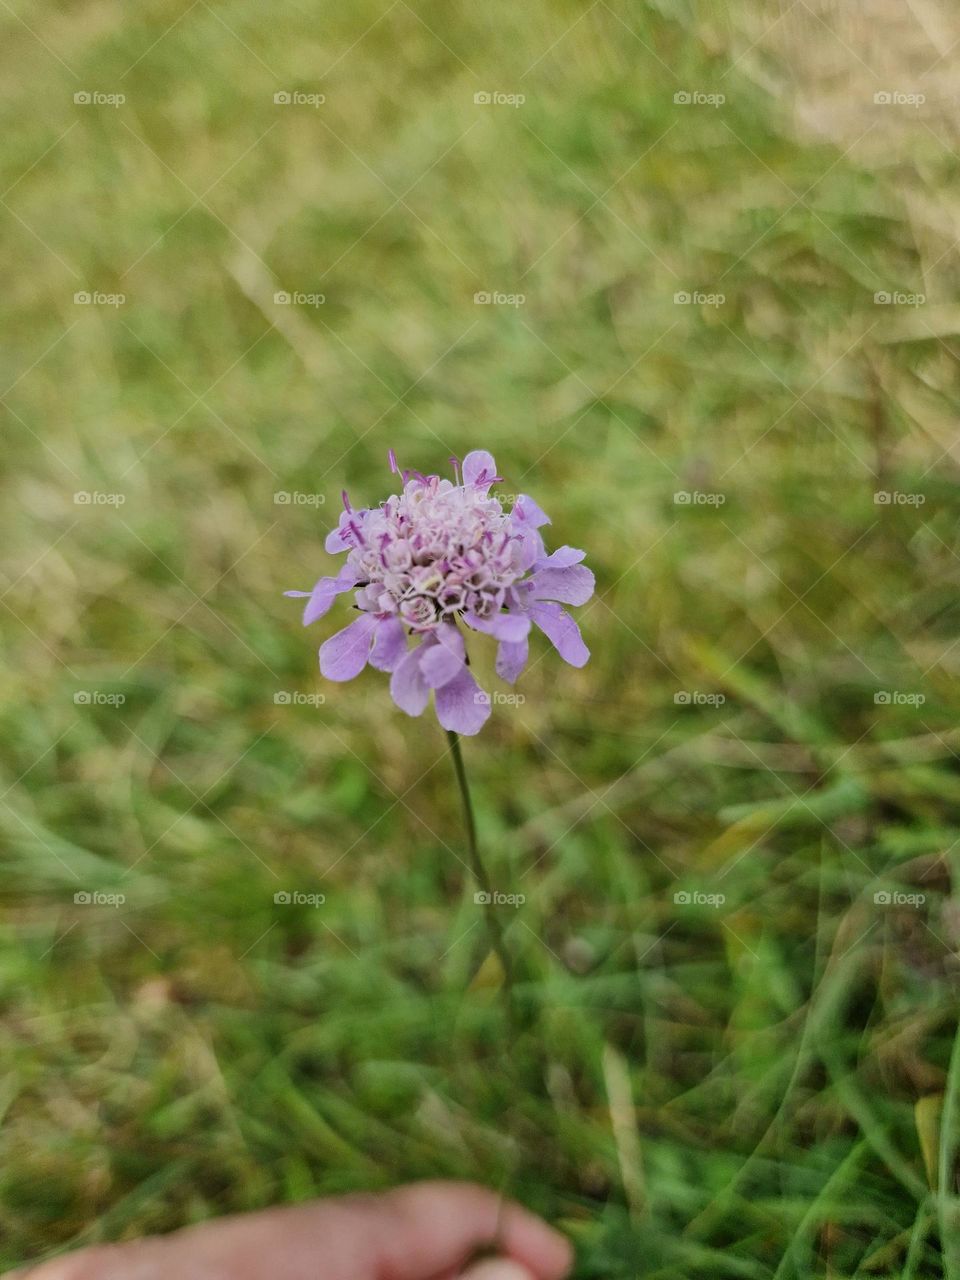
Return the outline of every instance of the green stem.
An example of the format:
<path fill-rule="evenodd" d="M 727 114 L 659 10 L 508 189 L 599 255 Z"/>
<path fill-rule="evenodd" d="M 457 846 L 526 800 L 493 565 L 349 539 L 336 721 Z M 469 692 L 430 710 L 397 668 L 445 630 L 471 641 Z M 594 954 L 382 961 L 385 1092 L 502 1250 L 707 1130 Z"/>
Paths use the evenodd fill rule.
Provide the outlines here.
<path fill-rule="evenodd" d="M 503 974 L 501 989 L 507 1023 L 515 1040 L 522 1030 L 517 1007 L 513 997 L 513 967 L 493 900 L 493 891 L 490 879 L 480 853 L 473 807 L 458 735 L 448 730 L 447 735 L 462 803 L 469 855 L 473 874 L 484 895 L 484 915 L 490 943 L 500 962 Z M 500 1254 L 503 1229 L 503 1216 L 506 1203 L 504 1187 L 499 1203 L 494 1238 L 496 1245 L 494 1252 Z M 515 1068 L 515 1063 L 508 1059 L 510 1071 Z M 486 1256 L 488 1251 L 484 1249 L 479 1256 Z M 505 1184 L 510 1176 L 509 1171 L 505 1177 Z"/>
<path fill-rule="evenodd" d="M 479 850 L 475 819 L 458 734 L 448 730 L 447 734 L 462 802 L 471 868 L 484 896 L 484 915 L 491 946 L 498 957 L 503 971 L 504 990 L 509 1007 L 513 975 L 513 968 L 493 899 L 493 889 Z"/>

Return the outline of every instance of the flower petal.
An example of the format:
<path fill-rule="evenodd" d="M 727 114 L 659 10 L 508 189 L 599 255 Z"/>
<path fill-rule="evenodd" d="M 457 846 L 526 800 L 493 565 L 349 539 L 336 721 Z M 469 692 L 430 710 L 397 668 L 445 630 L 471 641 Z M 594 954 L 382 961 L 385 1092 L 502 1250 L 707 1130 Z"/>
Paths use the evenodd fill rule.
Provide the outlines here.
<path fill-rule="evenodd" d="M 474 450 L 467 454 L 463 461 L 462 468 L 463 484 L 476 486 L 485 490 L 489 488 L 497 476 L 495 460 L 488 451 L 480 450 Z"/>
<path fill-rule="evenodd" d="M 352 679 L 364 669 L 369 658 L 371 637 L 378 621 L 375 615 L 364 612 L 351 624 L 324 642 L 319 651 L 320 671 L 327 679 L 340 682 Z"/>
<path fill-rule="evenodd" d="M 578 625 L 572 617 L 558 605 L 553 603 L 538 602 L 531 605 L 529 611 L 534 622 L 552 643 L 562 658 L 571 665 L 581 668 L 588 660 L 591 654 L 583 641 Z"/>
<path fill-rule="evenodd" d="M 575 564 L 562 568 L 547 568 L 536 571 L 529 580 L 532 599 L 558 601 L 573 605 L 582 605 L 592 596 L 595 586 L 594 573 L 584 565 Z"/>
<path fill-rule="evenodd" d="M 326 538 L 324 543 L 324 547 L 327 552 L 331 554 L 337 554 L 349 549 L 351 544 L 346 541 L 340 528 L 339 527 L 329 533 Z"/>
<path fill-rule="evenodd" d="M 344 510 L 339 517 L 338 526 L 327 535 L 324 546 L 326 551 L 331 554 L 336 554 L 349 549 L 353 546 L 353 542 L 348 533 L 349 522 L 356 519 L 358 515 L 362 516 L 363 512 L 353 513 Z"/>
<path fill-rule="evenodd" d="M 492 636 L 498 640 L 516 643 L 523 641 L 529 633 L 531 624 L 529 617 L 519 613 L 500 613 L 488 618 L 481 618 L 474 614 L 464 614 L 464 621 L 473 629 Z"/>
<path fill-rule="evenodd" d="M 463 667 L 465 662 L 465 646 L 463 637 L 453 625 L 445 624 L 434 633 L 435 640 L 433 644 L 423 646 L 420 669 L 426 683 L 430 688 L 439 689 L 455 678 Z"/>
<path fill-rule="evenodd" d="M 337 595 L 349 590 L 356 585 L 356 575 L 345 567 L 336 577 L 324 577 L 318 580 L 311 592 L 287 591 L 285 595 L 291 597 L 309 597 L 303 616 L 303 625 L 308 625 L 322 617 L 328 612 Z"/>
<path fill-rule="evenodd" d="M 399 619 L 395 617 L 379 620 L 369 660 L 371 665 L 380 671 L 393 672 L 405 656 L 407 644 L 406 631 Z"/>
<path fill-rule="evenodd" d="M 545 548 L 543 539 L 539 532 L 528 525 L 520 525 L 518 529 L 521 542 L 520 559 L 520 567 L 525 572 L 532 569 L 539 561 L 545 558 Z"/>
<path fill-rule="evenodd" d="M 520 674 L 528 659 L 529 649 L 528 641 L 525 637 L 522 641 L 516 643 L 505 641 L 501 642 L 498 648 L 496 663 L 497 674 L 508 683 L 514 683 Z"/>
<path fill-rule="evenodd" d="M 549 555 L 544 557 L 537 562 L 535 569 L 550 568 L 564 568 L 582 562 L 587 552 L 565 545 L 559 548 Z"/>
<path fill-rule="evenodd" d="M 519 494 L 510 514 L 511 521 L 515 525 L 526 525 L 534 529 L 550 523 L 550 519 L 533 499 L 527 495 Z"/>
<path fill-rule="evenodd" d="M 435 691 L 437 718 L 443 728 L 470 737 L 479 732 L 491 713 L 490 698 L 479 686 L 467 667 L 462 667 L 459 673 L 451 680 Z"/>
<path fill-rule="evenodd" d="M 420 716 L 429 701 L 430 690 L 420 670 L 422 645 L 406 654 L 394 671 L 390 683 L 391 696 L 398 707 L 411 716 Z"/>

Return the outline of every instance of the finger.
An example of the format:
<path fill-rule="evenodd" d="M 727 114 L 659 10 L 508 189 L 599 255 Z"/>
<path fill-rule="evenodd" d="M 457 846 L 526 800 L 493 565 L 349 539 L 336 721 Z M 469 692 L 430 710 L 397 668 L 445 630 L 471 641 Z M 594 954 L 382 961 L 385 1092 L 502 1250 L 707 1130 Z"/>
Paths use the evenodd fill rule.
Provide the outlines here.
<path fill-rule="evenodd" d="M 419 1280 L 461 1268 L 480 1248 L 489 1246 L 526 1268 L 534 1280 L 562 1280 L 571 1265 L 571 1249 L 566 1239 L 528 1211 L 475 1184 L 450 1182 L 422 1182 L 379 1195 L 354 1195 L 225 1220 L 206 1226 L 191 1227 L 166 1240 L 195 1266 L 202 1257 L 235 1280 L 274 1280 L 279 1273 L 287 1280 L 315 1280 L 319 1265 L 326 1280 L 375 1280 L 384 1275 L 393 1280 Z"/>
<path fill-rule="evenodd" d="M 520 1264 L 512 1260 L 499 1258 L 492 1258 L 481 1261 L 462 1272 L 459 1280 L 534 1280 L 530 1272 Z"/>
<path fill-rule="evenodd" d="M 392 1212 L 394 1223 L 382 1217 L 375 1222 L 376 1238 L 371 1243 L 376 1255 L 376 1265 L 398 1280 L 415 1280 L 463 1263 L 481 1246 L 496 1246 L 498 1252 L 524 1267 L 536 1280 L 562 1280 L 571 1267 L 572 1253 L 568 1240 L 519 1205 L 475 1184 L 448 1182 L 425 1182 L 400 1188 L 384 1196 Z"/>
<path fill-rule="evenodd" d="M 468 1183 L 426 1182 L 403 1187 L 385 1194 L 349 1196 L 230 1218 L 190 1227 L 165 1237 L 81 1251 L 40 1268 L 29 1280 L 160 1280 L 175 1274 L 185 1280 L 225 1275 L 234 1280 L 315 1280 L 319 1271 L 328 1280 L 374 1280 L 386 1274 L 393 1280 L 419 1280 L 461 1268 L 480 1247 L 491 1246 L 527 1270 L 522 1280 L 563 1280 L 571 1263 L 569 1242 L 534 1215 L 484 1188 Z"/>
<path fill-rule="evenodd" d="M 420 1280 L 462 1268 L 480 1248 L 489 1247 L 526 1268 L 533 1280 L 562 1280 L 570 1268 L 573 1253 L 565 1238 L 527 1210 L 474 1183 L 424 1182 L 405 1186 L 384 1194 L 349 1196 L 227 1220 L 210 1226 L 189 1228 L 171 1239 L 194 1260 L 202 1250 L 212 1264 L 217 1261 L 234 1280 L 274 1280 L 282 1265 L 285 1280 L 315 1280 L 319 1262 L 326 1280 L 373 1280 L 386 1275 L 392 1280 Z"/>
<path fill-rule="evenodd" d="M 89 1247 L 25 1269 L 3 1274 L 2 1280 L 157 1280 L 165 1274 L 167 1254 L 164 1240 L 154 1238 L 122 1244 Z"/>

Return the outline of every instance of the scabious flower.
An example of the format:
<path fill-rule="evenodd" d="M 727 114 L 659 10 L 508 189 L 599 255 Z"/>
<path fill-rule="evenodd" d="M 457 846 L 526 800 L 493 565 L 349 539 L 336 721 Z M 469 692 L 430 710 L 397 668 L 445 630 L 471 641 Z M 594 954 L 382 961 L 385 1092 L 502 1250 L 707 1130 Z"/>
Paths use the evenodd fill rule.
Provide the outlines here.
<path fill-rule="evenodd" d="M 582 605 L 593 595 L 594 575 L 582 562 L 586 553 L 564 545 L 548 556 L 539 529 L 551 521 L 529 496 L 518 495 L 509 513 L 490 489 L 500 481 L 492 454 L 478 449 L 465 456 L 461 474 L 453 458 L 455 481 L 403 470 L 402 489 L 376 508 L 354 509 L 344 493 L 344 512 L 324 543 L 328 553 L 348 553 L 339 574 L 320 578 L 311 592 L 287 591 L 286 596 L 307 597 L 303 620 L 306 626 L 326 615 L 338 595 L 353 590 L 359 617 L 319 647 L 321 674 L 334 681 L 352 680 L 367 664 L 391 674 L 390 693 L 398 706 L 413 717 L 422 714 L 434 690 L 437 716 L 443 728 L 468 736 L 477 733 L 490 714 L 490 699 L 470 673 L 463 628 L 491 636 L 499 642 L 495 669 L 503 679 L 514 683 L 527 662 L 530 625 L 538 626 L 568 664 L 582 667 L 590 656 L 576 623 L 560 604 Z M 400 470 L 390 450 L 391 471 Z"/>

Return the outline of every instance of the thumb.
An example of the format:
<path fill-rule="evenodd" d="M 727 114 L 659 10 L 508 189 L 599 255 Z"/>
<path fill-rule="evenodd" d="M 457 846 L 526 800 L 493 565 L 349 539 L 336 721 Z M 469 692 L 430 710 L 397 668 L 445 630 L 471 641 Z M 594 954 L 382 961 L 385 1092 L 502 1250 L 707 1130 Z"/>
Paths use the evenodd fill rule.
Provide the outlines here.
<path fill-rule="evenodd" d="M 503 1258 L 487 1258 L 471 1266 L 463 1272 L 459 1280 L 534 1280 L 532 1274 L 523 1266 L 514 1260 Z"/>

